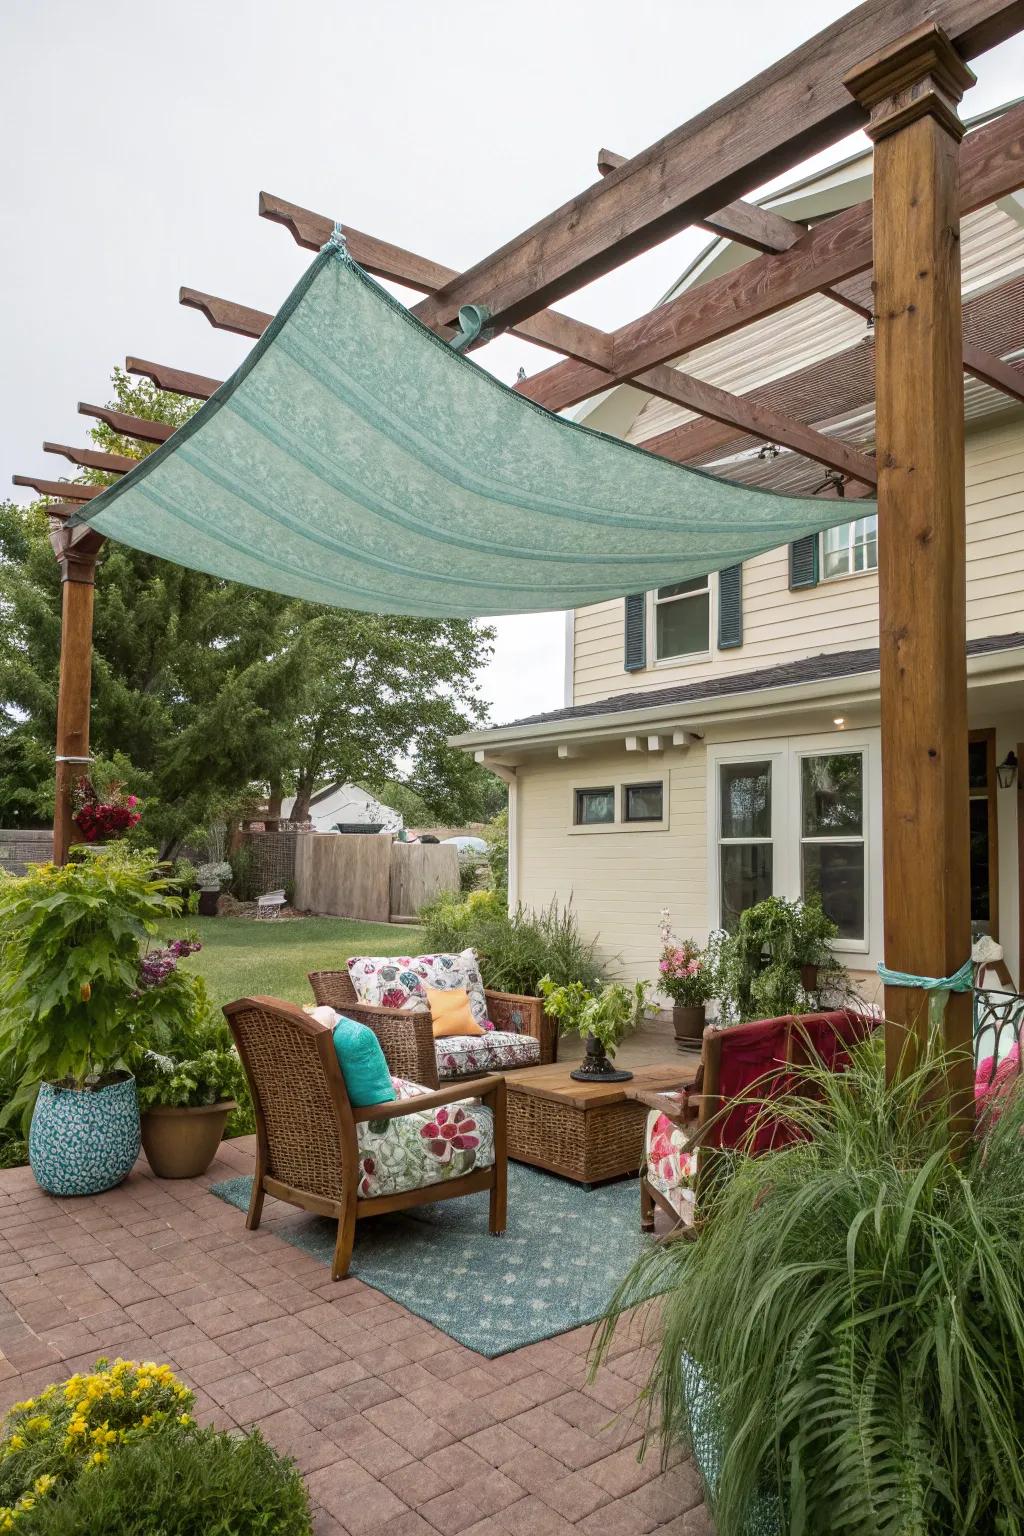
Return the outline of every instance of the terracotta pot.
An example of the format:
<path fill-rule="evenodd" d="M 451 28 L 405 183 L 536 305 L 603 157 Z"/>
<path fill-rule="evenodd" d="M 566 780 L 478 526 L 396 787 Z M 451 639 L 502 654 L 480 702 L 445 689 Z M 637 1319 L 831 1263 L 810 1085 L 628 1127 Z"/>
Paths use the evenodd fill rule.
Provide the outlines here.
<path fill-rule="evenodd" d="M 217 916 L 220 893 L 219 889 L 203 889 L 199 891 L 198 911 L 200 915 L 210 917 Z"/>
<path fill-rule="evenodd" d="M 154 1106 L 143 1114 L 141 1127 L 142 1145 L 153 1172 L 159 1177 L 172 1179 L 197 1177 L 204 1173 L 213 1159 L 222 1138 L 229 1113 L 237 1107 L 234 1101 L 228 1100 L 207 1106 L 189 1107 Z"/>
<path fill-rule="evenodd" d="M 802 964 L 800 970 L 801 986 L 808 992 L 816 992 L 818 988 L 819 968 L 817 964 Z"/>
<path fill-rule="evenodd" d="M 706 1008 L 704 1004 L 695 1006 L 673 1006 L 672 1013 L 674 1033 L 677 1042 L 692 1042 L 701 1040 L 706 1022 Z"/>

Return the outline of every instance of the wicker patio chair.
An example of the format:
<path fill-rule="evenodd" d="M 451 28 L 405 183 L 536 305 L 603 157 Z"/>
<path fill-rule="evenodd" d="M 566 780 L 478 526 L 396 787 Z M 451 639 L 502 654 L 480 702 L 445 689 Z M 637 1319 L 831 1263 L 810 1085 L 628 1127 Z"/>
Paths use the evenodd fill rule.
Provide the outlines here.
<path fill-rule="evenodd" d="M 770 1104 L 800 1086 L 793 1069 L 812 1061 L 838 1073 L 849 1063 L 851 1049 L 878 1027 L 879 1019 L 846 1009 L 817 1015 L 789 1016 L 726 1027 L 710 1025 L 703 1031 L 701 1087 L 672 1093 L 636 1093 L 632 1096 L 650 1108 L 645 1137 L 645 1165 L 640 1184 L 641 1230 L 653 1232 L 658 1207 L 691 1237 L 697 1234 L 701 1198 L 715 1174 L 719 1151 L 740 1149 L 757 1156 L 788 1144 L 798 1133 L 784 1118 L 771 1115 Z"/>
<path fill-rule="evenodd" d="M 466 1103 L 466 1090 L 459 1085 L 362 1108 L 351 1105 L 335 1051 L 331 1029 L 293 1005 L 264 996 L 236 1000 L 223 1008 L 250 1084 L 257 1128 L 257 1160 L 246 1227 L 259 1227 L 265 1194 L 339 1222 L 331 1278 L 340 1280 L 348 1271 L 358 1219 L 488 1190 L 490 1194 L 489 1231 L 499 1235 L 506 1225 L 506 1091 L 503 1077 L 489 1076 L 475 1084 L 473 1092 L 493 1118 L 493 1163 L 464 1174 L 365 1199 L 359 1191 L 366 1178 L 359 1147 L 360 1126 L 373 1121 L 375 1135 L 387 1134 L 378 1122 L 428 1115 L 456 1102 Z"/>
<path fill-rule="evenodd" d="M 308 978 L 317 1004 L 325 1004 L 352 1019 L 366 1024 L 377 1034 L 391 1071 L 435 1089 L 440 1083 L 430 1011 L 403 1011 L 359 1003 L 348 970 L 310 972 Z M 488 1016 L 497 1030 L 530 1035 L 539 1042 L 539 1065 L 553 1063 L 557 1058 L 558 1024 L 546 1015 L 542 999 L 486 989 Z M 482 1074 L 467 1071 L 453 1081 L 471 1081 Z"/>

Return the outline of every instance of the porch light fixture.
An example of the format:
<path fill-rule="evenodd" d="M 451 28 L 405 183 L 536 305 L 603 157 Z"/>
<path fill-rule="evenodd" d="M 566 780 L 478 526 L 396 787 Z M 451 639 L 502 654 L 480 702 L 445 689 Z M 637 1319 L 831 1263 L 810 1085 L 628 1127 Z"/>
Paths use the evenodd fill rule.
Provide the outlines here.
<path fill-rule="evenodd" d="M 996 770 L 998 783 L 1001 788 L 1009 788 L 1013 786 L 1017 778 L 1018 766 L 1018 760 L 1014 751 L 1010 750 L 1003 761 L 997 765 Z"/>
<path fill-rule="evenodd" d="M 834 717 L 833 723 L 836 728 L 841 729 L 845 728 L 845 717 Z"/>

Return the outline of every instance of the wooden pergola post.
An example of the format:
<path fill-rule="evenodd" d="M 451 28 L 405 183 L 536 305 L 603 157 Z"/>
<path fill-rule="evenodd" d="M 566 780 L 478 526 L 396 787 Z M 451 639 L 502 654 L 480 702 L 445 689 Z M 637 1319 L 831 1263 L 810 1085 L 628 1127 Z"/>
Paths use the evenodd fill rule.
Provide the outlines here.
<path fill-rule="evenodd" d="M 52 539 L 62 578 L 62 617 L 56 743 L 56 761 L 53 848 L 53 862 L 63 866 L 74 838 L 72 792 L 75 782 L 86 771 L 89 760 L 89 743 L 94 586 L 97 557 L 104 541 L 102 535 L 86 529 L 75 535 L 62 528 Z"/>
<path fill-rule="evenodd" d="M 959 146 L 964 130 L 955 109 L 974 77 L 940 28 L 927 23 L 846 75 L 846 85 L 871 114 L 867 131 L 874 144 L 873 215 L 879 540 L 879 591 L 884 870 L 885 957 L 888 968 L 932 978 L 951 976 L 971 954 L 967 750 L 965 499 L 959 206 Z M 890 1077 L 913 1060 L 928 1028 L 928 995 L 918 988 L 886 987 L 886 1055 Z M 944 1024 L 947 1046 L 960 1052 L 953 1087 L 953 1116 L 970 1116 L 971 999 L 968 993 L 950 994 Z"/>

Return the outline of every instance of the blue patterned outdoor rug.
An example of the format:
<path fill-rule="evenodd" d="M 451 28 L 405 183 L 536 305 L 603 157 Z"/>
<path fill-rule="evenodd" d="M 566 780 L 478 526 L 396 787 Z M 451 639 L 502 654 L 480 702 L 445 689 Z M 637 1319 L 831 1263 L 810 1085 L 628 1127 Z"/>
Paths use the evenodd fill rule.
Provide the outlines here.
<path fill-rule="evenodd" d="M 486 1192 L 358 1222 L 350 1274 L 392 1298 L 457 1341 L 489 1358 L 598 1320 L 636 1257 L 651 1240 L 640 1233 L 637 1182 L 629 1180 L 589 1189 L 516 1163 L 509 1163 L 508 1229 L 499 1239 L 488 1234 L 488 1196 Z M 333 1255 L 337 1223 L 314 1216 L 278 1232 L 282 1238 L 329 1264 Z M 252 1179 L 240 1176 L 212 1186 L 212 1193 L 243 1210 L 248 1207 Z"/>

